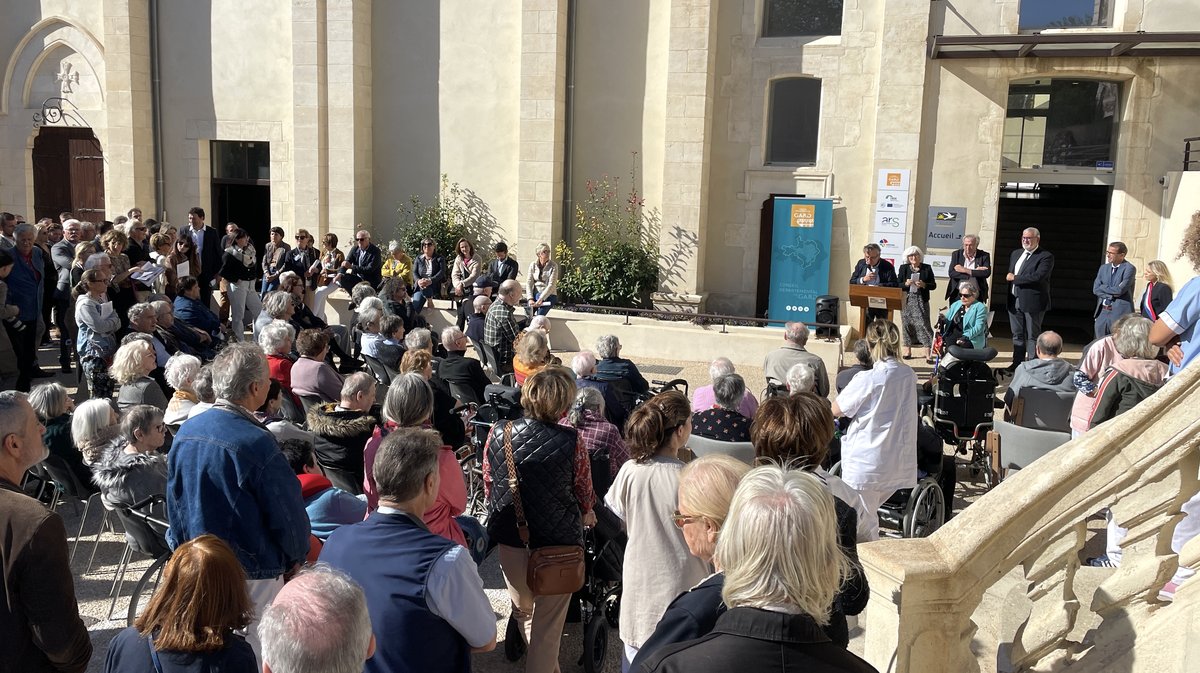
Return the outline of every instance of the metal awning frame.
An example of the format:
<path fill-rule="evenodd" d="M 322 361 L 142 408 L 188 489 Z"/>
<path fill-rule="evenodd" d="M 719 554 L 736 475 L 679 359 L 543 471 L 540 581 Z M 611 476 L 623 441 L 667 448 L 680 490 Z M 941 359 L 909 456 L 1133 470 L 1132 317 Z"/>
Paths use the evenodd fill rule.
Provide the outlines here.
<path fill-rule="evenodd" d="M 1024 58 L 1093 58 L 1200 57 L 1200 32 L 1145 33 L 1091 32 L 1066 32 L 1004 35 L 954 36 L 939 35 L 931 36 L 928 41 L 928 58 L 933 59 Z"/>

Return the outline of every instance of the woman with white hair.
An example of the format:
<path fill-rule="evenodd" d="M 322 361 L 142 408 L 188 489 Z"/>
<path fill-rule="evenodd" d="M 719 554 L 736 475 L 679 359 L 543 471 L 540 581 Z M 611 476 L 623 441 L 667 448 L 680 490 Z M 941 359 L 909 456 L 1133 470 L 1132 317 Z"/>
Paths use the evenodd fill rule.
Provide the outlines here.
<path fill-rule="evenodd" d="M 87 484 L 91 478 L 91 472 L 84 462 L 80 451 L 73 442 L 71 434 L 72 414 L 75 404 L 67 389 L 56 381 L 34 386 L 28 396 L 28 401 L 33 408 L 44 427 L 43 442 L 52 456 L 56 456 L 65 462 L 81 483 Z"/>
<path fill-rule="evenodd" d="M 944 334 L 943 341 L 947 348 L 951 345 L 958 345 L 975 349 L 986 348 L 987 326 L 987 306 L 980 300 L 978 287 L 972 278 L 959 284 L 959 298 L 949 306 L 945 314 L 947 323 Z M 955 358 L 947 353 L 939 363 L 943 368 L 954 362 Z"/>
<path fill-rule="evenodd" d="M 147 339 L 133 339 L 121 346 L 114 357 L 111 373 L 115 381 L 121 386 L 117 398 L 118 408 L 122 411 L 139 404 L 148 404 L 163 410 L 167 408 L 168 400 L 163 390 L 150 374 L 157 366 L 154 348 Z"/>
<path fill-rule="evenodd" d="M 198 357 L 182 353 L 178 353 L 169 358 L 166 365 L 164 375 L 167 382 L 175 391 L 167 405 L 164 420 L 167 425 L 175 428 L 189 417 L 189 413 L 199 401 L 198 397 L 192 385 L 201 367 L 201 363 Z"/>
<path fill-rule="evenodd" d="M 898 361 L 900 342 L 899 329 L 892 323 L 878 319 L 867 326 L 866 336 L 874 361 L 873 369 L 858 374 L 838 396 L 832 407 L 833 417 L 848 417 L 852 419 L 842 441 L 842 480 L 858 492 L 869 515 L 866 522 L 869 540 L 877 539 L 879 534 L 877 513 L 879 508 L 896 490 L 915 487 L 917 480 L 916 452 L 918 415 L 917 404 L 917 377 L 911 368 Z"/>
<path fill-rule="evenodd" d="M 1095 395 L 1097 399 L 1089 421 L 1089 428 L 1094 427 L 1129 410 L 1153 394 L 1165 383 L 1169 366 L 1157 359 L 1159 348 L 1150 343 L 1149 338 L 1152 321 L 1140 315 L 1133 315 L 1124 321 L 1120 330 L 1113 335 L 1114 345 L 1122 359 L 1116 361 L 1100 381 Z"/>
<path fill-rule="evenodd" d="M 579 387 L 575 399 L 566 416 L 559 421 L 559 425 L 575 428 L 580 440 L 588 451 L 594 466 L 600 461 L 608 464 L 608 473 L 599 476 L 593 468 L 592 474 L 593 490 L 597 498 L 603 498 L 622 465 L 629 459 L 629 452 L 618 428 L 605 418 L 605 399 L 597 388 Z"/>
<path fill-rule="evenodd" d="M 535 312 L 539 315 L 546 315 L 557 300 L 556 292 L 559 270 L 557 263 L 550 258 L 551 252 L 550 245 L 541 242 L 535 249 L 536 261 L 530 265 L 527 280 L 526 292 L 529 299 L 526 309 L 527 314 L 532 317 Z"/>
<path fill-rule="evenodd" d="M 296 312 L 295 303 L 293 293 L 280 290 L 267 292 L 262 300 L 261 310 L 253 323 L 253 339 L 256 344 L 262 328 L 274 320 L 290 321 Z"/>
<path fill-rule="evenodd" d="M 724 584 L 724 574 L 714 558 L 718 536 L 728 515 L 730 503 L 741 480 L 750 469 L 749 465 L 725 454 L 708 454 L 687 464 L 679 475 L 678 504 L 671 521 L 681 530 L 690 553 L 701 560 L 714 565 L 714 572 L 698 584 L 675 598 L 668 607 L 652 634 L 645 642 L 630 666 L 630 670 L 641 671 L 641 665 L 663 647 L 703 637 L 712 631 L 719 616 L 727 610 L 720 595 Z"/>
<path fill-rule="evenodd" d="M 739 374 L 727 374 L 717 378 L 713 384 L 715 404 L 710 409 L 698 409 L 692 416 L 692 434 L 721 441 L 734 442 L 749 442 L 751 419 L 742 415 L 739 410 L 745 394 L 745 382 Z"/>
<path fill-rule="evenodd" d="M 819 628 L 829 620 L 830 606 L 849 565 L 838 544 L 833 499 L 817 476 L 772 465 L 755 468 L 743 477 L 733 497 L 728 516 L 717 541 L 714 560 L 725 572 L 722 597 L 728 610 L 717 619 L 713 632 L 707 637 L 657 653 L 647 660 L 641 670 L 654 672 L 723 673 L 730 671 L 778 672 L 800 670 L 854 673 L 876 672 L 871 665 L 825 638 Z"/>
<path fill-rule="evenodd" d="M 936 281 L 931 266 L 923 262 L 924 252 L 917 246 L 911 246 L 904 251 L 904 257 L 909 261 L 897 270 L 898 281 L 904 292 L 904 298 L 902 310 L 902 329 L 905 359 L 909 359 L 913 356 L 911 348 L 914 343 L 925 346 L 927 361 L 932 359 L 933 335 L 930 324 L 929 301 L 930 291 L 936 288 Z"/>
<path fill-rule="evenodd" d="M 289 355 L 292 349 L 295 332 L 291 325 L 281 320 L 274 320 L 263 327 L 259 334 L 258 343 L 267 357 L 271 380 L 279 381 L 290 393 L 291 387 L 291 372 L 294 362 Z"/>
<path fill-rule="evenodd" d="M 789 395 L 793 395 L 812 392 L 815 384 L 815 374 L 812 368 L 804 363 L 797 363 L 788 370 L 786 379 Z"/>
<path fill-rule="evenodd" d="M 80 404 L 72 414 L 71 425 L 71 439 L 82 455 L 84 463 L 90 465 L 100 459 L 109 444 L 115 440 L 119 432 L 120 417 L 108 399 L 90 399 Z"/>
<path fill-rule="evenodd" d="M 383 279 L 398 278 L 406 287 L 411 287 L 413 280 L 413 259 L 405 250 L 400 241 L 393 239 L 388 244 L 388 258 L 384 260 L 381 270 L 381 275 Z"/>

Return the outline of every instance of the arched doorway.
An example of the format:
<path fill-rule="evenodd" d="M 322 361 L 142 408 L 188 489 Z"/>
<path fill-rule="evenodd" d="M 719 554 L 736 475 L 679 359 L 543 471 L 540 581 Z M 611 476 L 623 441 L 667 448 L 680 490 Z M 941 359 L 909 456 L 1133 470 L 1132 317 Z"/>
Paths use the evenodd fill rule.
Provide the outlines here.
<path fill-rule="evenodd" d="M 60 212 L 69 211 L 78 219 L 99 223 L 105 220 L 104 159 L 100 144 L 90 128 L 44 126 L 34 140 L 32 158 L 34 189 L 34 219 L 49 217 L 57 221 Z"/>

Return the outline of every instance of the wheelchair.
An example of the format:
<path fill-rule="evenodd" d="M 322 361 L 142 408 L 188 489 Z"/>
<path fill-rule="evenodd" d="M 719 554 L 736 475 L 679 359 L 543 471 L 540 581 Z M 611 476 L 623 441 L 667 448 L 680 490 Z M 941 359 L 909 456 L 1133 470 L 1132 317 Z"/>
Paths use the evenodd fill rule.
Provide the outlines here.
<path fill-rule="evenodd" d="M 878 513 L 881 528 L 885 526 L 896 530 L 905 538 L 919 538 L 928 537 L 945 523 L 948 506 L 944 498 L 939 479 L 942 467 L 940 454 L 935 461 L 919 459 L 920 475 L 915 488 L 898 490 L 880 506 Z M 839 461 L 829 470 L 831 474 L 841 477 L 841 464 Z"/>
<path fill-rule="evenodd" d="M 968 456 L 968 464 L 973 477 L 981 477 L 985 487 L 990 489 L 996 482 L 985 440 L 993 424 L 995 390 L 997 384 L 992 369 L 986 364 L 997 356 L 995 348 L 973 349 L 950 345 L 946 351 L 954 358 L 947 364 L 940 358 L 933 378 L 918 393 L 918 404 L 922 420 L 935 429 L 945 442 L 955 446 L 957 454 Z"/>

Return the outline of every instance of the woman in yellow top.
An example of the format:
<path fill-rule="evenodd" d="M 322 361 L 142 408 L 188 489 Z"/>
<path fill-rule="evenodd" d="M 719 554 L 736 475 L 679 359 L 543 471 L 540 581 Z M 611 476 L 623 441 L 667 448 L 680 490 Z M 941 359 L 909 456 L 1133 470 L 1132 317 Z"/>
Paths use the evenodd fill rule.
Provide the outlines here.
<path fill-rule="evenodd" d="M 402 244 L 396 240 L 391 240 L 388 245 L 389 257 L 384 261 L 381 271 L 382 278 L 401 277 L 410 293 L 413 282 L 413 260 L 403 248 Z"/>

